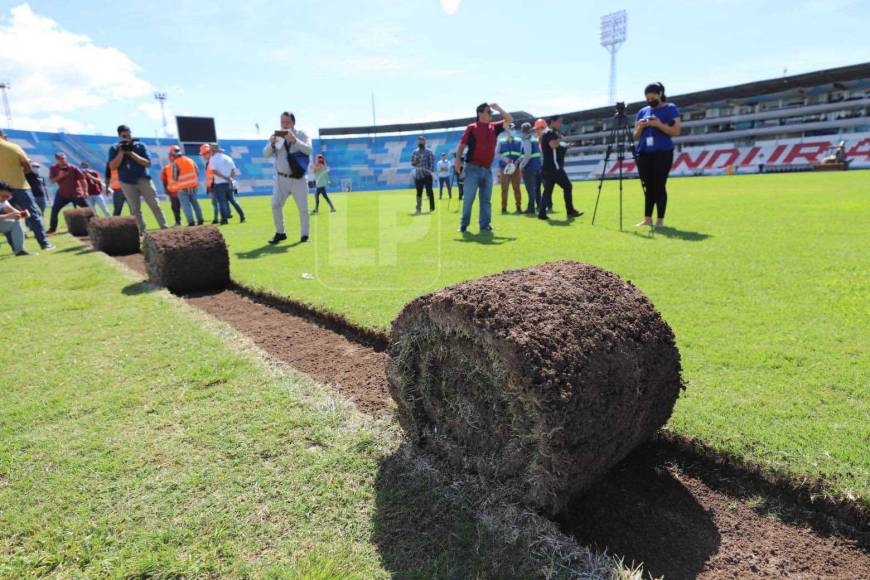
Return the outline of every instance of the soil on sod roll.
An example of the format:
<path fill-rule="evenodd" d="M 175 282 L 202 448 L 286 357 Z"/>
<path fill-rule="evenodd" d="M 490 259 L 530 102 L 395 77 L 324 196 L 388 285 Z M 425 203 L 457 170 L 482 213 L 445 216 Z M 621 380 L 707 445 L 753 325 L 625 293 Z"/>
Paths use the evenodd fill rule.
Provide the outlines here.
<path fill-rule="evenodd" d="M 150 281 L 167 288 L 174 293 L 193 292 L 225 288 L 230 283 L 228 250 L 222 235 L 216 227 L 195 227 L 168 229 L 145 233 L 142 245 L 146 265 Z"/>
<path fill-rule="evenodd" d="M 93 217 L 88 224 L 88 232 L 91 243 L 95 250 L 104 252 L 109 255 L 114 256 L 134 254 L 140 251 L 139 231 L 134 218 L 118 216 L 119 217 Z"/>
<path fill-rule="evenodd" d="M 792 502 L 789 495 L 771 496 L 749 476 L 727 469 L 719 471 L 682 453 L 675 453 L 658 439 L 637 449 L 558 517 L 565 531 L 574 533 L 582 543 L 607 547 L 609 552 L 630 562 L 645 562 L 645 569 L 670 578 L 838 577 L 849 578 L 870 578 L 870 540 L 865 532 L 843 530 L 838 521 L 826 526 L 816 521 L 817 513 L 804 518 L 807 509 Z M 187 301 L 237 328 L 270 354 L 339 389 L 366 413 L 380 414 L 392 406 L 384 375 L 385 355 L 351 342 L 338 333 L 228 290 L 186 297 Z M 114 258 L 144 277 L 148 275 L 141 253 Z M 311 341 L 310 348 L 300 357 L 295 344 Z M 419 534 L 430 533 L 426 519 L 419 519 Z"/>
<path fill-rule="evenodd" d="M 617 276 L 594 266 L 570 262 L 555 262 L 466 282 L 417 299 L 407 305 L 393 323 L 388 368 L 389 389 L 398 406 L 401 424 L 413 442 L 447 460 L 453 466 L 508 485 L 525 504 L 553 515 L 666 423 L 682 386 L 680 360 L 673 333 L 641 291 Z"/>
<path fill-rule="evenodd" d="M 65 210 L 63 213 L 64 218 L 69 234 L 78 237 L 88 236 L 88 223 L 95 215 L 90 208 L 75 208 Z"/>

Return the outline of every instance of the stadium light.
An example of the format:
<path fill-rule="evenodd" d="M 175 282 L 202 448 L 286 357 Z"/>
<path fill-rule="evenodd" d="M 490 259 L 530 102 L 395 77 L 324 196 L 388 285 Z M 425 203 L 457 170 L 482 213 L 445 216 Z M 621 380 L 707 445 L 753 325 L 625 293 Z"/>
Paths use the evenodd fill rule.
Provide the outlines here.
<path fill-rule="evenodd" d="M 13 129 L 13 123 L 11 111 L 8 98 L 8 92 L 11 88 L 11 83 L 8 81 L 0 81 L 0 91 L 2 91 L 2 95 L 5 115 L 7 123 L 9 129 Z"/>
<path fill-rule="evenodd" d="M 167 127 L 167 122 L 165 112 L 165 102 L 167 99 L 167 93 L 163 92 L 155 92 L 154 97 L 159 103 L 161 112 L 163 135 L 167 138 L 169 135 Z"/>
<path fill-rule="evenodd" d="M 617 52 L 621 46 L 626 40 L 627 36 L 627 13 L 625 9 L 620 11 L 611 13 L 601 16 L 600 35 L 600 44 L 609 51 L 611 56 L 609 90 L 609 100 L 612 105 L 616 100 L 616 56 Z"/>

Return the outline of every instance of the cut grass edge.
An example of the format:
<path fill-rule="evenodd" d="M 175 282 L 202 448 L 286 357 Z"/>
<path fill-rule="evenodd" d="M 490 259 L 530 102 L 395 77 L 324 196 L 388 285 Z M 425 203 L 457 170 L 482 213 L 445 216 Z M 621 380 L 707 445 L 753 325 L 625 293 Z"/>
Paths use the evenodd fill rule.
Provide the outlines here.
<path fill-rule="evenodd" d="M 295 393 L 305 404 L 333 409 L 344 418 L 348 429 L 370 434 L 386 452 L 379 466 L 376 503 L 389 502 L 384 498 L 399 489 L 399 494 L 414 494 L 406 506 L 407 513 L 395 514 L 395 506 L 381 510 L 390 515 L 377 517 L 373 539 L 389 568 L 400 575 L 412 574 L 414 569 L 402 569 L 402 560 L 409 550 L 406 545 L 390 548 L 390 541 L 408 542 L 398 537 L 414 531 L 414 527 L 420 520 L 449 536 L 462 531 L 461 526 L 454 530 L 456 513 L 469 514 L 474 518 L 474 534 L 481 561 L 467 563 L 482 573 L 520 572 L 517 563 L 537 577 L 621 580 L 641 580 L 646 577 L 641 564 L 629 565 L 622 559 L 580 544 L 576 539 L 560 530 L 557 523 L 535 512 L 511 503 L 506 489 L 494 489 L 473 476 L 457 479 L 452 471 L 440 467 L 437 461 L 405 441 L 395 418 L 387 416 L 376 418 L 359 411 L 354 404 L 328 385 L 322 384 L 271 355 L 229 324 L 199 309 L 161 287 L 139 280 L 139 274 L 107 255 L 101 255 L 127 278 L 141 283 L 157 296 L 196 317 L 207 330 L 253 360 L 270 379 L 299 386 Z M 407 523 L 397 534 L 389 524 L 394 524 L 390 516 Z M 445 546 L 450 547 L 454 540 L 445 541 Z M 429 552 L 439 550 L 436 545 L 429 548 Z M 440 534 L 427 534 L 430 539 Z"/>

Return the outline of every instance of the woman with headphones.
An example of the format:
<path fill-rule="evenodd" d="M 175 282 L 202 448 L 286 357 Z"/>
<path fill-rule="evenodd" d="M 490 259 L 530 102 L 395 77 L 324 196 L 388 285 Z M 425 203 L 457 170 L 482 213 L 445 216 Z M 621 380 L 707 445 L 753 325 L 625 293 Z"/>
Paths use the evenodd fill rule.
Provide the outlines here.
<path fill-rule="evenodd" d="M 637 113 L 633 134 L 637 144 L 637 166 L 639 176 L 644 186 L 645 200 L 644 220 L 636 226 L 653 226 L 652 215 L 655 207 L 657 218 L 655 228 L 663 227 L 667 201 L 666 183 L 673 161 L 674 146 L 671 138 L 680 135 L 680 113 L 674 104 L 667 101 L 663 84 L 658 82 L 649 85 L 644 89 L 647 105 Z"/>

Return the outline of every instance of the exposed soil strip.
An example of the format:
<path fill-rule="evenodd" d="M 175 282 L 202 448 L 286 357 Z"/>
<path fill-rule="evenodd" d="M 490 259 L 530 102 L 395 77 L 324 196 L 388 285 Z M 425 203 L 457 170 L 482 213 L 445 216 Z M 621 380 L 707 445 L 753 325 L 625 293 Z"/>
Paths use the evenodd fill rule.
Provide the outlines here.
<path fill-rule="evenodd" d="M 863 513 L 835 510 L 840 519 L 805 503 L 792 489 L 702 453 L 693 445 L 677 438 L 661 437 L 632 454 L 561 515 L 559 524 L 585 544 L 596 545 L 631 562 L 643 562 L 647 572 L 669 578 L 709 578 L 786 577 L 813 578 L 870 578 L 870 530 Z M 236 287 L 215 294 L 186 296 L 187 301 L 232 325 L 269 353 L 319 380 L 335 386 L 368 414 L 389 412 L 392 407 L 384 374 L 386 356 L 382 351 L 349 339 L 355 331 L 334 320 L 318 325 L 319 315 L 308 307 Z M 140 254 L 116 258 L 144 276 L 144 258 Z M 273 307 L 276 300 L 285 307 Z"/>

